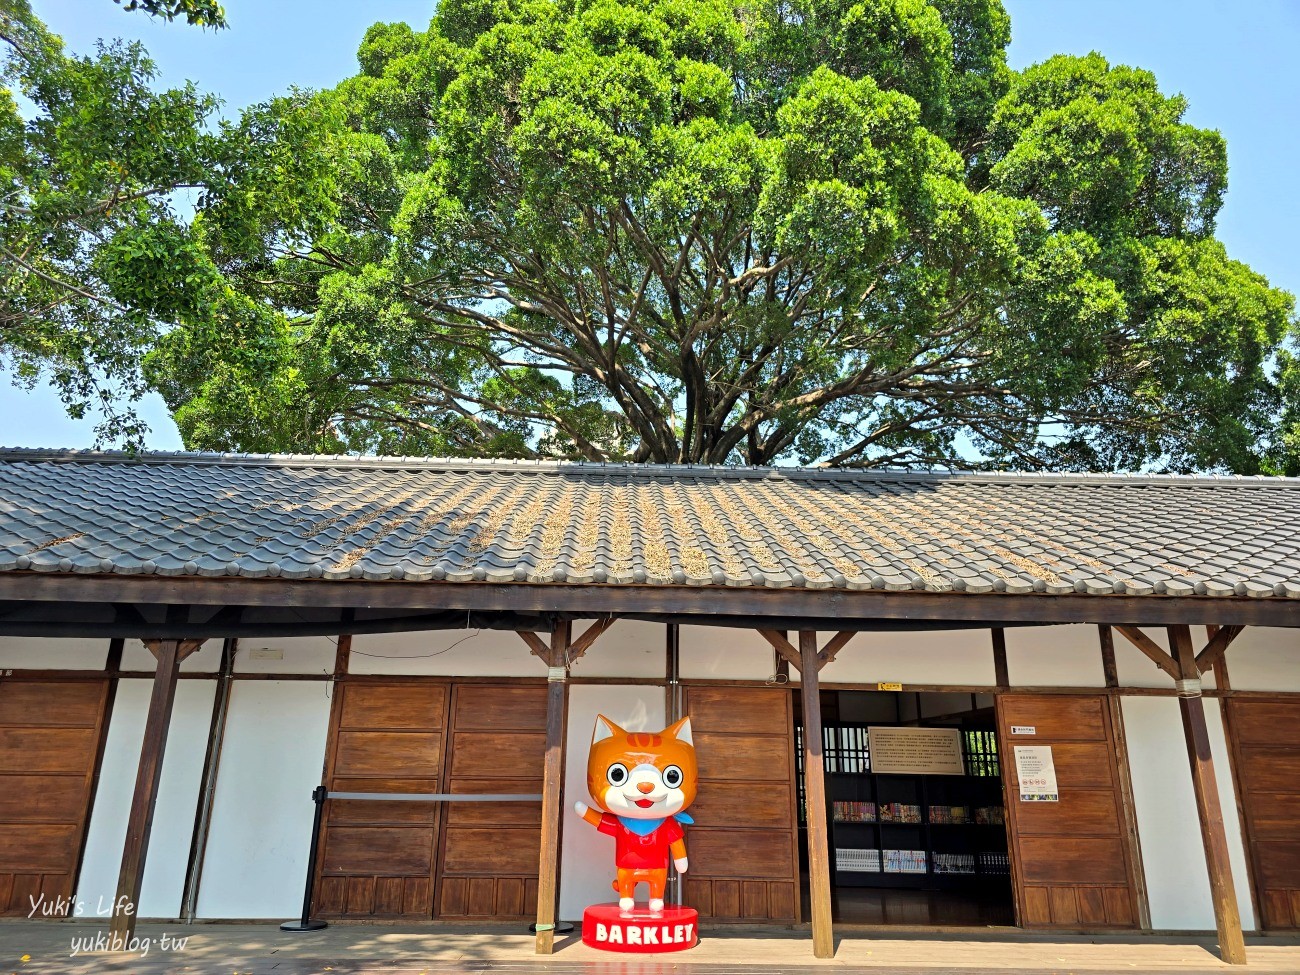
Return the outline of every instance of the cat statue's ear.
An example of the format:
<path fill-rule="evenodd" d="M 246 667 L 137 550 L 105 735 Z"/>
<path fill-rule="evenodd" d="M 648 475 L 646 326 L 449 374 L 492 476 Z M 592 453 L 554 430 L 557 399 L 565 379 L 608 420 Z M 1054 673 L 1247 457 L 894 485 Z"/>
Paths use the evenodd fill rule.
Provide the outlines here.
<path fill-rule="evenodd" d="M 691 724 L 689 716 L 683 718 L 665 730 L 665 734 L 687 744 L 694 745 L 693 741 Z"/>
<path fill-rule="evenodd" d="M 626 732 L 603 715 L 598 714 L 596 719 L 592 741 L 593 745 L 608 738 L 621 734 L 625 736 Z"/>

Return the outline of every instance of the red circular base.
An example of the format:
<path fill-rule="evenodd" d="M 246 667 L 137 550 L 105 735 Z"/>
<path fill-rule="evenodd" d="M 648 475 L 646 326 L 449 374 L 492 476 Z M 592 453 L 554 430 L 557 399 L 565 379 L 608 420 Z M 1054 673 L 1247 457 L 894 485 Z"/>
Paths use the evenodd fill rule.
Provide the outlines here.
<path fill-rule="evenodd" d="M 582 926 L 582 940 L 588 946 L 607 951 L 629 953 L 653 953 L 682 951 L 694 947 L 698 942 L 698 913 L 694 908 L 666 905 L 660 913 L 651 913 L 647 907 L 639 905 L 629 912 L 623 913 L 616 903 L 589 906 L 585 909 Z"/>

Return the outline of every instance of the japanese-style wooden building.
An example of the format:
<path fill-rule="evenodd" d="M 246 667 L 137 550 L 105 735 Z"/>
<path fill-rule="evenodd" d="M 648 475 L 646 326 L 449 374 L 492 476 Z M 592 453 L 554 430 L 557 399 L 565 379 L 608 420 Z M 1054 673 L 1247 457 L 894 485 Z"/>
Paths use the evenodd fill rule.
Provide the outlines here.
<path fill-rule="evenodd" d="M 1300 929 L 1300 480 L 1255 478 L 895 473 L 371 458 L 4 451 L 0 462 L 0 912 L 27 917 L 41 897 L 138 907 L 111 920 L 123 932 L 139 918 L 282 920 L 297 915 L 308 868 L 313 792 L 542 797 L 533 802 L 327 800 L 311 897 L 323 919 L 536 922 L 538 952 L 551 951 L 554 923 L 610 896 L 607 839 L 573 824 L 572 801 L 585 797 L 585 751 L 598 710 L 631 730 L 653 730 L 691 714 L 702 777 L 682 895 L 710 923 L 809 924 L 815 955 L 832 954 L 832 924 L 873 919 L 867 908 L 905 894 L 951 924 L 935 904 L 1005 899 L 1006 923 L 1034 929 L 1216 930 L 1223 959 L 1244 963 L 1243 932 Z M 971 779 L 872 775 L 866 726 L 958 728 Z M 1014 749 L 1031 746 L 1053 758 L 1057 790 L 1043 802 L 1023 798 Z"/>

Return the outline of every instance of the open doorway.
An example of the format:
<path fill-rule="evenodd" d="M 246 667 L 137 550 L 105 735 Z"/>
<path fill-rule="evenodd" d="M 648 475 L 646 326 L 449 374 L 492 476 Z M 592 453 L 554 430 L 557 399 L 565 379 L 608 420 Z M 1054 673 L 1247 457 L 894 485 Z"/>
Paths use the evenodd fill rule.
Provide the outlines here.
<path fill-rule="evenodd" d="M 992 694 L 867 691 L 824 691 L 821 696 L 833 915 L 837 923 L 939 926 L 982 926 L 1015 924 L 1003 801 L 1001 767 Z M 945 729 L 931 738 L 951 747 L 951 760 L 942 773 L 922 762 L 910 768 L 906 762 L 873 768 L 870 729 Z M 800 804 L 803 811 L 802 718 L 796 693 L 796 727 Z M 877 742 L 890 739 L 907 747 L 907 733 L 877 731 Z M 806 823 L 801 823 L 802 837 L 806 883 Z"/>

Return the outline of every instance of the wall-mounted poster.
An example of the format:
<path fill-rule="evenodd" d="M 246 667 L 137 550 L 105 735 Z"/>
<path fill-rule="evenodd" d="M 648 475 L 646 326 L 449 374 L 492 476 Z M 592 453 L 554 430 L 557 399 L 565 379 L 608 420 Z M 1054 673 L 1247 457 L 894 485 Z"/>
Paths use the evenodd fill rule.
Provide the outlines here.
<path fill-rule="evenodd" d="M 1020 801 L 1056 802 L 1060 800 L 1051 746 L 1046 745 L 1024 746 L 1016 745 L 1014 749 L 1020 797 Z"/>
<path fill-rule="evenodd" d="M 868 745 L 872 772 L 881 773 L 963 775 L 965 771 L 963 764 L 960 728 L 920 728 L 912 727 L 874 726 L 868 728 Z"/>

